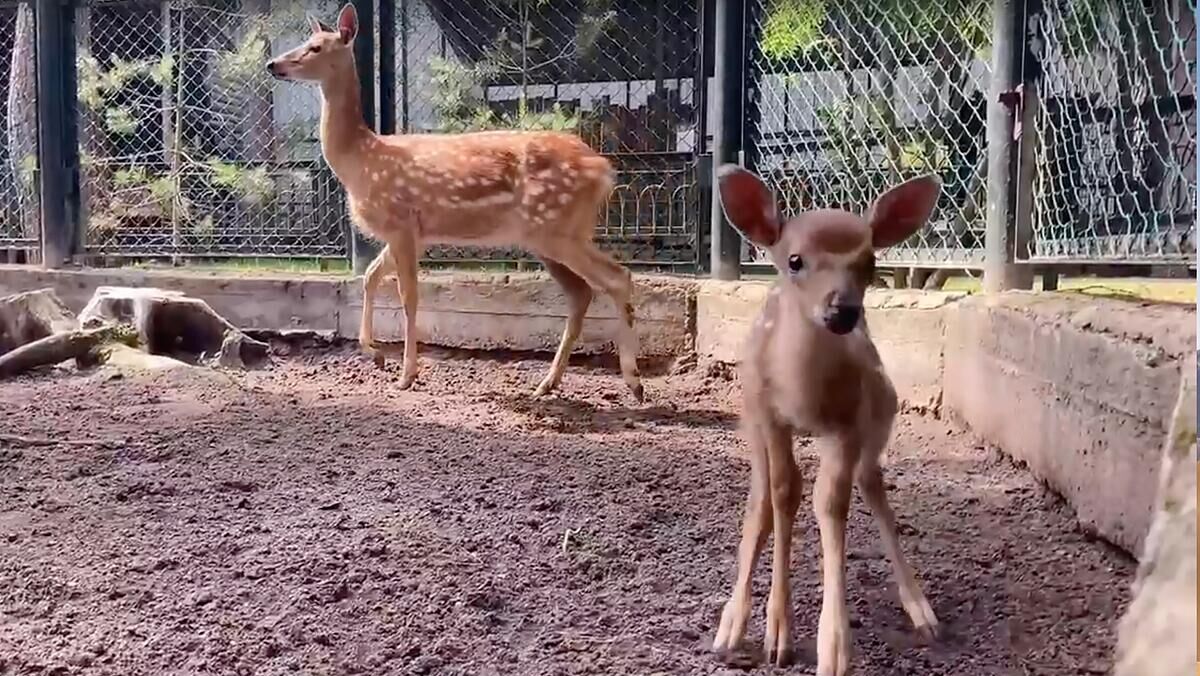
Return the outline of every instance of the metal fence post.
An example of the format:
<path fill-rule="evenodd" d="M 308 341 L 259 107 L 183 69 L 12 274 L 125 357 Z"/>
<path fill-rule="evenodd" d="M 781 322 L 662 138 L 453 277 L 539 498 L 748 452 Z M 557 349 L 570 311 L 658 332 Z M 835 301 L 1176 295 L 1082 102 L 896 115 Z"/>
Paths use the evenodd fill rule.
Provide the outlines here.
<path fill-rule="evenodd" d="M 988 182 L 983 286 L 986 293 L 1011 289 L 1032 288 L 1032 267 L 1018 264 L 1015 255 L 1021 226 L 1028 225 L 1028 211 L 1032 208 L 1031 191 L 1022 187 L 1022 182 L 1032 181 L 1031 152 L 1021 152 L 1022 134 L 1029 143 L 1033 141 L 1032 125 L 1023 124 L 1031 107 L 1023 104 L 1029 98 L 1036 106 L 1036 84 L 1025 72 L 1028 39 L 1026 1 L 1022 0 L 993 0 L 993 57 L 990 93 L 987 109 Z"/>
<path fill-rule="evenodd" d="M 373 0 L 352 0 L 357 13 L 359 22 L 359 32 L 354 44 L 355 56 L 361 90 L 361 96 L 364 120 L 370 129 L 376 129 L 375 63 L 375 21 Z M 354 274 L 359 275 L 363 274 L 380 249 L 374 242 L 364 237 L 357 227 L 351 227 L 350 254 Z"/>
<path fill-rule="evenodd" d="M 396 0 L 378 0 L 379 48 L 379 99 L 378 103 L 379 117 L 379 133 L 384 134 L 394 134 L 396 129 L 396 49 L 395 20 Z"/>
<path fill-rule="evenodd" d="M 740 278 L 741 238 L 728 222 L 721 206 L 715 173 L 722 164 L 738 161 L 742 145 L 745 63 L 744 55 L 745 11 L 746 0 L 716 0 L 714 18 L 714 62 L 713 105 L 715 116 L 713 131 L 713 143 L 710 257 L 712 274 L 716 279 L 733 280 Z"/>
<path fill-rule="evenodd" d="M 43 266 L 50 268 L 60 268 L 69 262 L 76 250 L 76 241 L 79 194 L 75 170 L 78 165 L 78 151 L 74 133 L 75 125 L 72 117 L 75 88 L 75 66 L 72 4 L 57 0 L 36 0 L 36 49 L 38 101 L 38 152 Z"/>

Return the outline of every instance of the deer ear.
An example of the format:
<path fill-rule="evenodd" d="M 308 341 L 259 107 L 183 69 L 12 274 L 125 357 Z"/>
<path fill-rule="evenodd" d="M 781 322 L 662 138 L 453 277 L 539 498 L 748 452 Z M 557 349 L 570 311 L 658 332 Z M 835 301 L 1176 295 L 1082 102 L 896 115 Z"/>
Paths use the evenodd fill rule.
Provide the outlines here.
<path fill-rule="evenodd" d="M 357 11 L 352 3 L 348 3 L 344 5 L 339 14 L 337 23 L 338 27 L 338 31 L 344 44 L 350 44 L 357 35 L 359 23 L 358 22 Z"/>
<path fill-rule="evenodd" d="M 867 215 L 867 220 L 872 230 L 872 246 L 877 249 L 887 248 L 904 241 L 923 227 L 931 217 L 941 193 L 941 181 L 936 175 L 930 174 L 909 180 L 890 189 L 878 197 Z"/>
<path fill-rule="evenodd" d="M 725 164 L 718 168 L 716 175 L 722 207 L 727 218 L 734 227 L 753 243 L 764 248 L 771 247 L 778 241 L 782 226 L 774 194 L 755 174 L 737 165 Z"/>

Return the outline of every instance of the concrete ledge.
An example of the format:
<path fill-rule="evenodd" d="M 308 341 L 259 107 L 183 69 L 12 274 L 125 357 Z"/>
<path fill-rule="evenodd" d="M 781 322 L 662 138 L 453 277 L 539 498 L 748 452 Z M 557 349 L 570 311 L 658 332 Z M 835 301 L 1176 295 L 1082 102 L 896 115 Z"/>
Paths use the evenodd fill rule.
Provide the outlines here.
<path fill-rule="evenodd" d="M 1180 383 L 1180 365 L 1195 343 L 1195 313 L 1190 308 L 1142 304 L 1066 295 L 1007 294 L 995 297 L 974 297 L 947 307 L 943 386 L 944 408 L 974 431 L 1021 461 L 1071 503 L 1084 526 L 1130 552 L 1139 552 L 1150 522 L 1156 490 L 1161 446 Z"/>

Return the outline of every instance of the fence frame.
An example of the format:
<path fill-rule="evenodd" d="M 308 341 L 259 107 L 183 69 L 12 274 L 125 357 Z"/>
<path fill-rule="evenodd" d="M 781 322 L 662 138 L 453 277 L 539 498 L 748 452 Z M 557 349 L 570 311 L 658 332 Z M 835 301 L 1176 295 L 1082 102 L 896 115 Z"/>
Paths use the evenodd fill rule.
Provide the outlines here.
<path fill-rule="evenodd" d="M 1033 236 L 1035 148 L 1038 139 L 1034 123 L 1040 104 L 1038 91 L 1043 69 L 1032 47 L 1039 22 L 1045 20 L 1044 0 L 992 0 L 992 77 L 987 95 L 987 209 L 982 262 L 985 291 L 1032 287 L 1034 272 L 1042 272 L 1046 287 L 1052 287 L 1058 270 L 1066 266 L 1153 265 L 1194 266 L 1196 262 L 1044 260 L 1025 256 Z M 748 120 L 760 114 L 749 56 L 754 41 L 753 14 L 764 7 L 766 0 L 697 0 L 692 6 L 697 15 L 695 92 L 697 135 L 695 158 L 696 186 L 701 201 L 696 234 L 697 272 L 707 263 L 711 276 L 733 280 L 755 266 L 740 261 L 741 238 L 726 220 L 715 185 L 715 172 L 723 162 L 754 163 Z M 80 175 L 76 97 L 68 94 L 77 90 L 75 10 L 80 0 L 29 0 L 36 9 L 36 52 L 38 99 L 38 181 L 42 265 L 61 269 L 84 251 Z M 383 133 L 394 133 L 409 109 L 397 110 L 396 10 L 406 19 L 408 0 L 378 0 L 378 17 L 374 0 L 354 0 L 364 37 L 355 42 L 367 124 Z M 351 226 L 346 255 L 359 275 L 380 249 Z M 981 263 L 953 261 L 941 266 L 970 268 Z M 400 52 L 406 52 L 408 36 L 401 25 Z M 881 267 L 904 267 L 909 264 L 881 262 Z M 408 80 L 402 73 L 399 84 L 407 91 Z M 714 137 L 706 147 L 708 130 Z"/>

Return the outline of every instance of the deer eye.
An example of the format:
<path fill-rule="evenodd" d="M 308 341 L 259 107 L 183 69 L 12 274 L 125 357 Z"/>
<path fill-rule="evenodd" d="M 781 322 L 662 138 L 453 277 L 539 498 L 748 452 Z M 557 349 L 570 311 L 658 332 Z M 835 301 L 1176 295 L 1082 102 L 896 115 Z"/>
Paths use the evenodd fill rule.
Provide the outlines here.
<path fill-rule="evenodd" d="M 800 255 L 791 255 L 788 260 L 788 266 L 791 272 L 795 273 L 801 271 L 804 267 L 804 262 Z"/>
<path fill-rule="evenodd" d="M 309 52 L 312 53 L 320 53 L 321 49 L 322 48 L 318 45 L 314 45 L 309 48 Z"/>

